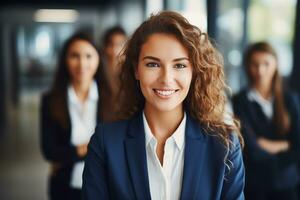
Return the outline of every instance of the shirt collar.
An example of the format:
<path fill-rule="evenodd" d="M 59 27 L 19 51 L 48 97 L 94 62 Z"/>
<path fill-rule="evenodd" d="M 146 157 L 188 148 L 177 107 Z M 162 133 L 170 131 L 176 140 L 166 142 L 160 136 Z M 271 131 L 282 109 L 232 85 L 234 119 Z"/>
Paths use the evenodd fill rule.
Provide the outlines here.
<path fill-rule="evenodd" d="M 255 101 L 261 105 L 272 104 L 273 102 L 273 97 L 272 97 L 268 100 L 264 99 L 260 94 L 255 88 L 252 88 L 248 91 L 247 96 L 250 101 Z"/>
<path fill-rule="evenodd" d="M 180 124 L 176 130 L 175 131 L 170 138 L 172 138 L 175 142 L 176 146 L 181 150 L 183 148 L 185 137 L 186 118 L 186 114 L 184 111 L 184 116 Z M 156 141 L 156 139 L 152 133 L 145 116 L 144 111 L 143 113 L 143 118 L 145 134 L 146 146 L 148 146 L 150 142 L 154 140 Z"/>
<path fill-rule="evenodd" d="M 97 84 L 95 81 L 93 81 L 90 87 L 87 99 L 88 103 L 90 101 L 97 101 L 99 97 L 98 93 L 98 89 Z M 69 83 L 68 90 L 68 97 L 70 102 L 74 104 L 80 104 L 80 103 L 77 96 L 73 86 L 70 84 Z"/>
<path fill-rule="evenodd" d="M 90 100 L 97 101 L 99 97 L 97 84 L 96 81 L 93 81 L 90 88 L 88 99 Z"/>

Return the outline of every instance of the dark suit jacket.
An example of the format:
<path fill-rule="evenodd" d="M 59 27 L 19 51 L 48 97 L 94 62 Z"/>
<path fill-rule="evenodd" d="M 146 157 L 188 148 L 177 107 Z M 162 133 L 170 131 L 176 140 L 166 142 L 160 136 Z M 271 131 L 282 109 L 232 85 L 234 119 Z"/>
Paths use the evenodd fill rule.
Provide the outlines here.
<path fill-rule="evenodd" d="M 83 195 L 85 200 L 108 199 L 131 199 L 129 200 L 138 199 L 142 200 L 151 199 L 150 194 L 145 145 L 145 135 L 142 117 L 142 113 L 138 113 L 135 117 L 130 120 L 119 121 L 113 123 L 99 124 L 90 142 L 86 159 L 83 177 Z M 244 168 L 240 146 L 236 135 L 232 135 L 233 146 L 229 152 L 217 137 L 208 134 L 203 130 L 198 122 L 187 115 L 186 129 L 185 134 L 185 148 L 183 178 L 181 194 L 181 199 L 192 199 L 211 200 L 215 199 L 236 200 L 244 199 L 243 191 L 244 185 Z M 227 152 L 228 156 L 227 164 L 229 164 L 230 170 L 225 166 L 224 159 Z"/>
<path fill-rule="evenodd" d="M 252 188 L 269 189 L 285 189 L 296 186 L 300 177 L 297 169 L 297 161 L 299 156 L 300 132 L 299 109 L 297 103 L 296 96 L 291 93 L 286 93 L 284 97 L 287 110 L 290 116 L 291 126 L 289 133 L 286 135 L 281 135 L 276 134 L 276 127 L 273 121 L 268 120 L 259 104 L 253 101 L 250 101 L 247 96 L 248 90 L 243 90 L 233 98 L 233 106 L 234 112 L 241 122 L 242 132 L 245 142 L 244 158 L 246 171 L 246 185 Z M 273 140 L 288 140 L 292 147 L 287 151 L 279 153 L 275 155 L 269 153 L 257 145 L 257 137 L 262 137 Z"/>
<path fill-rule="evenodd" d="M 67 117 L 67 123 L 65 127 L 51 114 L 50 107 L 50 102 L 51 94 L 47 93 L 41 98 L 40 121 L 41 147 L 42 153 L 45 159 L 53 164 L 55 162 L 55 168 L 52 173 L 50 179 L 50 191 L 51 196 L 56 195 L 62 198 L 58 199 L 64 199 L 64 196 L 68 190 L 73 166 L 76 162 L 83 160 L 83 158 L 80 158 L 77 154 L 75 146 L 71 144 L 71 122 L 69 113 L 67 107 L 60 111 L 65 113 Z M 67 93 L 64 99 L 65 106 L 67 104 Z M 99 112 L 99 101 L 98 102 L 98 114 Z M 97 121 L 100 122 L 99 116 Z"/>

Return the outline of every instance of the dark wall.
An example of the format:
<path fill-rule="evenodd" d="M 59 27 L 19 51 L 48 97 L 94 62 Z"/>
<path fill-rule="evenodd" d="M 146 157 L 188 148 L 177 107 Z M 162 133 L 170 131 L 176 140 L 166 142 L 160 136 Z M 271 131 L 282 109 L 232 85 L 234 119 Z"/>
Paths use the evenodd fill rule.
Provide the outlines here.
<path fill-rule="evenodd" d="M 218 0 L 207 0 L 207 13 L 208 29 L 208 33 L 211 38 L 216 39 L 217 29 L 216 24 L 217 14 L 218 10 L 217 5 Z"/>
<path fill-rule="evenodd" d="M 291 87 L 298 91 L 299 95 L 300 93 L 300 4 L 299 0 L 297 2 L 297 9 L 295 29 L 295 36 L 293 48 L 294 56 L 293 56 L 294 58 L 293 69 L 290 81 Z"/>
<path fill-rule="evenodd" d="M 123 1 L 121 0 L 77 0 L 2 0 L 0 3 L 1 6 L 51 6 L 51 5 L 55 6 L 68 5 L 77 6 L 81 6 L 88 5 L 86 6 L 93 5 L 110 5 L 113 3 L 117 3 Z"/>
<path fill-rule="evenodd" d="M 5 94 L 6 92 L 4 84 L 5 84 L 4 77 L 4 68 L 2 67 L 0 67 L 0 102 L 0 136 L 2 135 L 2 131 L 4 127 L 5 121 L 5 116 L 6 112 L 5 107 Z M 0 66 L 4 66 L 4 58 L 3 51 L 0 51 Z M 0 46 L 3 46 L 3 31 L 0 31 Z M 2 27 L 2 25 L 0 22 L 0 26 Z"/>

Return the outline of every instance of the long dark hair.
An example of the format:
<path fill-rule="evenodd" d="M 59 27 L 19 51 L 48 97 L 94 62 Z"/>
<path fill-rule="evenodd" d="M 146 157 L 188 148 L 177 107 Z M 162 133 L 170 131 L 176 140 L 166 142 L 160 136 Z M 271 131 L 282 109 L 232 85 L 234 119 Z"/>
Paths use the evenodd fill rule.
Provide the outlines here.
<path fill-rule="evenodd" d="M 94 76 L 94 79 L 98 84 L 100 80 L 100 69 L 102 65 L 99 50 L 92 36 L 87 33 L 83 32 L 77 32 L 66 41 L 62 47 L 58 61 L 58 64 L 53 84 L 50 90 L 50 111 L 54 118 L 58 120 L 65 129 L 68 122 L 67 121 L 67 91 L 68 85 L 71 80 L 71 76 L 67 67 L 66 59 L 70 47 L 75 41 L 82 40 L 87 42 L 95 48 L 99 55 L 100 60 L 98 68 Z"/>
<path fill-rule="evenodd" d="M 139 85 L 135 77 L 135 70 L 138 64 L 138 59 L 142 45 L 145 43 L 150 35 L 156 33 L 166 33 L 175 36 L 188 51 L 190 61 L 193 66 L 193 75 L 190 90 L 184 102 L 184 108 L 190 115 L 201 123 L 205 129 L 216 134 L 228 149 L 230 146 L 230 136 L 233 132 L 237 133 L 242 144 L 243 140 L 239 131 L 239 127 L 237 123 L 228 124 L 224 122 L 225 106 L 226 99 L 225 94 L 226 85 L 224 80 L 223 63 L 222 57 L 215 47 L 211 43 L 208 35 L 195 26 L 191 24 L 182 16 L 176 12 L 168 11 L 164 11 L 156 15 L 152 15 L 148 20 L 141 24 L 127 43 L 123 53 L 124 59 L 121 68 L 121 93 L 124 98 L 122 103 L 120 117 L 124 119 L 128 119 L 135 113 L 143 108 L 145 100 L 140 90 Z"/>
<path fill-rule="evenodd" d="M 273 121 L 276 127 L 276 132 L 279 134 L 287 134 L 289 131 L 291 125 L 290 124 L 290 117 L 286 109 L 283 92 L 282 80 L 279 74 L 278 69 L 278 65 L 272 80 L 271 91 L 274 96 L 274 110 Z M 276 52 L 272 46 L 269 43 L 265 42 L 258 42 L 249 46 L 246 50 L 244 54 L 244 64 L 246 68 L 246 72 L 251 85 L 255 81 L 251 75 L 249 71 L 253 54 L 257 52 L 262 52 L 270 54 L 276 59 L 276 63 L 278 63 L 278 58 Z"/>

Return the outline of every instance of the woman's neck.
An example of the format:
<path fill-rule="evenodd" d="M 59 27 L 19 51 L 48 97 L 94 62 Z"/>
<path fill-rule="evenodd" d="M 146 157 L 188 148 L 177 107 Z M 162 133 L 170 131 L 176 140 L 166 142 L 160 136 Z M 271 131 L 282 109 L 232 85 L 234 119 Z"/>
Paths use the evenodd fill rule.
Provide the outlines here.
<path fill-rule="evenodd" d="M 165 143 L 165 142 L 175 131 L 178 127 L 182 120 L 184 116 L 184 112 L 182 107 L 177 108 L 171 111 L 166 111 L 164 112 L 153 109 L 146 105 L 145 108 L 145 116 L 152 133 L 159 143 Z"/>
<path fill-rule="evenodd" d="M 85 82 L 76 82 L 74 81 L 71 83 L 73 87 L 76 94 L 76 95 L 81 103 L 84 103 L 86 100 L 88 96 L 89 90 L 92 83 L 92 79 L 91 81 Z"/>
<path fill-rule="evenodd" d="M 272 91 L 270 86 L 264 86 L 266 87 L 260 86 L 254 86 L 254 87 L 259 93 L 263 98 L 267 100 L 271 98 L 272 94 Z"/>

